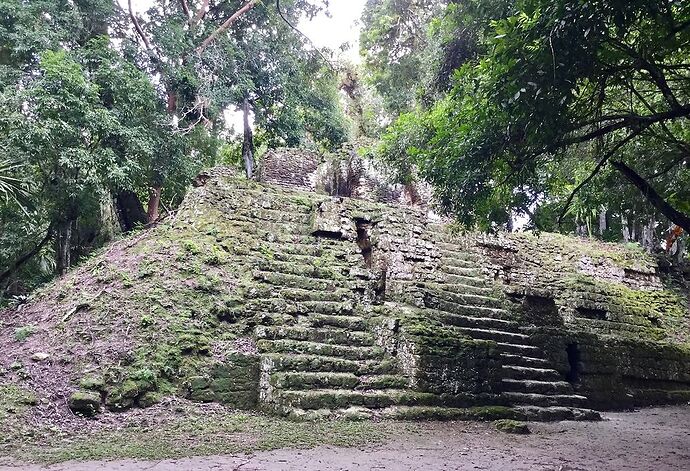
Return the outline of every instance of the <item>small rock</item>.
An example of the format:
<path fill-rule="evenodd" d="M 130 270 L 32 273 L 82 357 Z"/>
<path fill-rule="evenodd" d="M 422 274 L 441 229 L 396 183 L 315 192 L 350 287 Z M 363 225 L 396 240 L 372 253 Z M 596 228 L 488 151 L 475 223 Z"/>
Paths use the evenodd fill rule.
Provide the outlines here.
<path fill-rule="evenodd" d="M 495 428 L 500 431 L 507 433 L 514 434 L 530 434 L 531 432 L 528 427 L 525 423 L 513 420 L 507 419 L 502 419 L 494 422 Z"/>
<path fill-rule="evenodd" d="M 69 407 L 75 414 L 87 417 L 92 417 L 101 411 L 100 410 L 101 398 L 99 394 L 91 391 L 77 391 L 70 396 L 68 403 Z"/>
<path fill-rule="evenodd" d="M 15 371 L 19 370 L 23 368 L 23 366 L 21 362 L 16 361 L 11 364 L 10 365 L 10 369 L 11 369 Z"/>
<path fill-rule="evenodd" d="M 50 355 L 46 353 L 41 352 L 37 352 L 32 355 L 31 359 L 36 362 L 41 362 L 46 360 L 50 358 Z"/>

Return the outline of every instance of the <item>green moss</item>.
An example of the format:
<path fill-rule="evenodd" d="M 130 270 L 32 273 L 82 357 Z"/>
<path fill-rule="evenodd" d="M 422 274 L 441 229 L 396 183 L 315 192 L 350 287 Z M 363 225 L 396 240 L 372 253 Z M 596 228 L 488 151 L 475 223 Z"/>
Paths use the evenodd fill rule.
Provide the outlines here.
<path fill-rule="evenodd" d="M 102 391 L 105 387 L 105 379 L 101 376 L 96 376 L 90 375 L 92 376 L 87 376 L 83 378 L 79 381 L 79 386 L 83 389 L 97 391 Z"/>
<path fill-rule="evenodd" d="M 583 292 L 587 297 L 585 302 L 590 302 L 590 298 L 599 299 L 599 302 L 614 320 L 647 327 L 664 329 L 659 332 L 651 330 L 647 333 L 647 340 L 660 340 L 659 333 L 684 335 L 687 315 L 687 301 L 677 293 L 668 289 L 650 290 L 633 289 L 621 283 L 615 283 L 598 280 L 590 276 L 582 274 L 573 274 L 566 277 L 560 284 L 571 293 L 565 293 L 566 298 L 576 302 Z M 644 330 L 637 330 L 636 334 L 644 333 Z"/>
<path fill-rule="evenodd" d="M 183 412 L 183 417 L 172 420 L 165 420 L 153 427 L 145 424 L 98 432 L 87 432 L 66 436 L 58 434 L 37 432 L 35 438 L 12 443 L 7 453 L 22 462 L 58 463 L 68 461 L 91 461 L 124 459 L 153 460 L 176 459 L 186 457 L 228 454 L 241 454 L 286 448 L 306 449 L 321 446 L 354 447 L 376 444 L 402 433 L 415 433 L 418 429 L 418 425 L 396 422 L 344 421 L 298 422 L 255 414 L 217 411 L 212 415 Z"/>
<path fill-rule="evenodd" d="M 29 406 L 35 406 L 38 402 L 36 397 L 33 393 L 29 391 L 14 385 L 0 385 L 0 418 L 7 418 L 8 413 L 15 414 L 22 414 Z"/>
<path fill-rule="evenodd" d="M 508 419 L 503 419 L 501 420 L 497 420 L 494 424 L 496 429 L 503 432 L 511 434 L 522 434 L 522 435 L 531 433 L 526 423 Z"/>
<path fill-rule="evenodd" d="M 92 417 L 99 413 L 100 410 L 101 398 L 100 394 L 90 391 L 77 391 L 71 395 L 68 401 L 69 408 L 76 414 L 85 417 Z"/>
<path fill-rule="evenodd" d="M 25 325 L 27 326 L 20 327 L 15 329 L 14 333 L 15 341 L 22 342 L 28 339 L 32 335 L 37 332 L 37 327 L 33 325 Z"/>

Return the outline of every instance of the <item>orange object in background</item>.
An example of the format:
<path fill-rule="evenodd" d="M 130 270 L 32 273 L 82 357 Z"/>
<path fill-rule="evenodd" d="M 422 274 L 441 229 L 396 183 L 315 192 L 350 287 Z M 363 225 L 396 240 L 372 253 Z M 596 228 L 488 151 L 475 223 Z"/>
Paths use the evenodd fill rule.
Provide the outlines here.
<path fill-rule="evenodd" d="M 676 225 L 674 225 L 667 239 L 666 244 L 666 253 L 670 252 L 671 249 L 678 238 L 683 234 L 684 230 L 680 227 Z"/>

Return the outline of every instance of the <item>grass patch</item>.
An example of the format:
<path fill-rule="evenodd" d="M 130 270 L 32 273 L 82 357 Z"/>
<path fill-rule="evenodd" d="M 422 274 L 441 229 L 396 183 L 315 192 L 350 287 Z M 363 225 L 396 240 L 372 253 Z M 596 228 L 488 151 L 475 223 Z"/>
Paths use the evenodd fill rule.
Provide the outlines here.
<path fill-rule="evenodd" d="M 132 459 L 151 460 L 174 459 L 188 457 L 246 453 L 284 448 L 288 447 L 306 449 L 324 445 L 352 447 L 381 442 L 397 433 L 414 430 L 416 424 L 393 422 L 348 421 L 296 422 L 255 413 L 228 412 L 211 416 L 190 415 L 169 421 L 163 424 L 126 426 L 118 430 L 58 436 L 50 431 L 35 432 L 34 438 L 25 439 L 14 449 L 4 450 L 8 455 L 23 462 L 58 463 L 73 460 L 82 461 L 91 460 Z"/>
<path fill-rule="evenodd" d="M 36 326 L 32 325 L 25 325 L 27 326 L 20 327 L 15 329 L 14 333 L 15 341 L 22 342 L 26 340 L 37 331 Z"/>

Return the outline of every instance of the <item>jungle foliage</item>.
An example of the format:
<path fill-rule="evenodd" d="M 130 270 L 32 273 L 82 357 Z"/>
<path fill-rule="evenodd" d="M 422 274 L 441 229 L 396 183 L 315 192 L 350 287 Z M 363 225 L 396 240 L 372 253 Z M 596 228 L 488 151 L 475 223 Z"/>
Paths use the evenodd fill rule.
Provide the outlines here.
<path fill-rule="evenodd" d="M 690 141 L 690 3 L 681 1 L 537 0 L 447 2 L 437 11 L 421 2 L 407 2 L 433 16 L 418 33 L 425 41 L 409 41 L 395 30 L 406 23 L 396 19 L 405 9 L 401 1 L 371 0 L 368 9 L 378 14 L 365 25 L 363 40 L 374 37 L 378 48 L 369 46 L 370 50 L 404 51 L 392 66 L 380 61 L 370 68 L 370 76 L 384 94 L 397 95 L 392 85 L 380 79 L 413 58 L 425 57 L 425 70 L 415 69 L 413 81 L 419 83 L 414 99 L 407 96 L 402 111 L 383 138 L 378 154 L 397 169 L 400 179 L 420 177 L 432 184 L 444 208 L 467 226 L 494 229 L 509 226 L 517 219 L 529 220 L 528 227 L 595 235 L 611 240 L 640 240 L 653 249 L 672 224 L 690 231 L 689 157 Z"/>
<path fill-rule="evenodd" d="M 340 104 L 338 75 L 293 26 L 323 10 L 328 2 L 303 0 L 267 2 L 230 0 L 153 0 L 148 11 L 136 11 L 136 2 L 121 0 L 0 0 L 0 261 L 0 293 L 19 295 L 43 280 L 64 272 L 83 256 L 119 234 L 155 222 L 161 213 L 174 209 L 201 168 L 218 162 L 241 161 L 228 153 L 241 152 L 226 120 L 235 110 L 244 110 L 254 129 L 239 129 L 242 147 L 309 146 L 330 150 L 337 148 L 349 138 L 350 124 Z"/>

